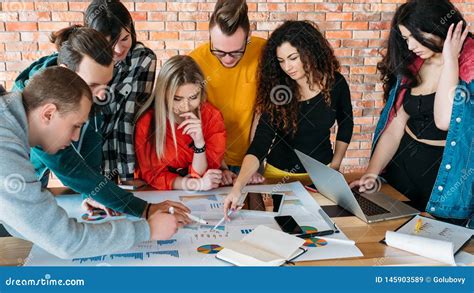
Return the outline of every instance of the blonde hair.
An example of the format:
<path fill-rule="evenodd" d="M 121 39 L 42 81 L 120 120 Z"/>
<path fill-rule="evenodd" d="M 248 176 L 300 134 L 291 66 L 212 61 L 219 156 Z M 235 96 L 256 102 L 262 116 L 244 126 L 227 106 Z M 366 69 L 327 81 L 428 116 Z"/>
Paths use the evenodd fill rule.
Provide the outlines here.
<path fill-rule="evenodd" d="M 171 58 L 164 63 L 157 77 L 156 86 L 153 95 L 153 100 L 149 99 L 145 105 L 141 109 L 139 114 L 142 114 L 151 104 L 154 99 L 155 117 L 155 137 L 156 153 L 159 160 L 163 159 L 166 142 L 166 130 L 168 121 L 172 127 L 171 130 L 176 152 L 177 152 L 177 145 L 176 134 L 174 125 L 176 123 L 173 110 L 173 99 L 178 88 L 183 85 L 192 83 L 198 85 L 201 89 L 201 105 L 206 99 L 206 84 L 204 76 L 199 66 L 191 57 L 183 55 L 178 55 Z"/>

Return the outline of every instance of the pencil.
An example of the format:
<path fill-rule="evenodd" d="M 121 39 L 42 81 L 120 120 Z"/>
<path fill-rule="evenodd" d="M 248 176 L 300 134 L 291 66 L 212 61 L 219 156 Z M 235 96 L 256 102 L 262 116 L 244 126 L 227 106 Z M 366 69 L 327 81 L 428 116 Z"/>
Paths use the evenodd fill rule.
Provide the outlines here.
<path fill-rule="evenodd" d="M 415 228 L 415 233 L 419 233 L 421 229 L 422 225 L 422 221 L 420 217 L 417 221 Z"/>

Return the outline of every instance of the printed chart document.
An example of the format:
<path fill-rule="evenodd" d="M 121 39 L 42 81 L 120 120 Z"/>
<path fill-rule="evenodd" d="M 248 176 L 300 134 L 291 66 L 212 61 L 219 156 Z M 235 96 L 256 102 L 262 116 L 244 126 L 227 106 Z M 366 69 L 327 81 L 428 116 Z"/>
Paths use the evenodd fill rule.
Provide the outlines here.
<path fill-rule="evenodd" d="M 385 240 L 387 245 L 416 254 L 450 265 L 457 265 L 454 256 L 462 247 L 466 243 L 470 240 L 474 233 L 474 231 L 470 229 L 450 224 L 433 219 L 420 216 L 416 216 L 397 230 L 396 232 L 391 231 L 387 231 Z M 419 229 L 417 231 L 416 227 L 419 220 L 421 220 Z"/>
<path fill-rule="evenodd" d="M 259 226 L 239 242 L 223 242 L 223 249 L 215 257 L 239 266 L 279 266 L 303 252 L 300 248 L 305 242 L 305 240 L 280 231 L 269 228 L 265 226 Z"/>
<path fill-rule="evenodd" d="M 223 216 L 223 204 L 225 197 L 231 188 L 226 187 L 204 192 L 170 191 L 148 191 L 134 192 L 135 196 L 152 203 L 157 203 L 168 200 L 181 202 L 190 208 L 192 214 L 208 221 L 208 225 L 194 223 L 181 228 L 171 239 L 163 241 L 149 241 L 141 243 L 126 251 L 115 252 L 110 254 L 65 260 L 57 258 L 34 245 L 25 265 L 32 266 L 230 266 L 231 264 L 216 258 L 216 254 L 224 248 L 224 243 L 239 241 L 248 235 L 260 225 L 277 230 L 281 230 L 272 216 L 264 215 L 253 215 L 243 212 L 239 212 L 231 215 L 232 221 L 219 226 L 215 230 L 211 230 Z M 281 215 L 292 215 L 305 233 L 331 229 L 320 213 L 321 208 L 300 182 L 296 182 L 288 184 L 247 186 L 242 192 L 256 192 L 279 193 L 285 194 Z M 296 261 L 308 261 L 325 259 L 355 257 L 362 256 L 361 251 L 354 245 L 341 244 L 314 237 L 306 239 L 303 245 L 308 251 L 299 257 Z M 109 217 L 104 213 L 97 213 L 93 215 L 88 215 L 81 209 L 82 195 L 64 195 L 56 198 L 60 206 L 65 209 L 69 216 L 81 222 L 99 225 L 108 221 L 121 220 L 127 219 L 133 221 L 138 219 L 129 216 Z M 347 239 L 343 232 L 331 235 L 332 238 Z"/>

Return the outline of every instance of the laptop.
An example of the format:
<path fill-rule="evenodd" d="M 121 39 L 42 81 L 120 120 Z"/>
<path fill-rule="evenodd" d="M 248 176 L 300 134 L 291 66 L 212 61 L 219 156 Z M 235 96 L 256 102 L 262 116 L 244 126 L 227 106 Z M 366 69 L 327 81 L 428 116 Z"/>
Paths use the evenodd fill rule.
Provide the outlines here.
<path fill-rule="evenodd" d="M 405 217 L 415 215 L 420 213 L 419 211 L 402 202 L 391 197 L 381 192 L 365 193 L 360 193 L 355 189 L 351 190 L 344 177 L 341 173 L 314 159 L 297 150 L 295 150 L 298 157 L 308 173 L 318 192 L 367 223 L 371 223 Z"/>

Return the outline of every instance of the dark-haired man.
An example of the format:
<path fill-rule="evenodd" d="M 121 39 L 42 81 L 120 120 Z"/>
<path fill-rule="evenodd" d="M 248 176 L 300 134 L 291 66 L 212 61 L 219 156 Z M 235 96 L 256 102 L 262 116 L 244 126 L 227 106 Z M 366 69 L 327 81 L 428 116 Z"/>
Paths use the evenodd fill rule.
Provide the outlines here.
<path fill-rule="evenodd" d="M 87 84 L 71 70 L 57 66 L 45 70 L 33 76 L 23 91 L 0 95 L 0 166 L 0 221 L 12 235 L 24 238 L 36 244 L 50 253 L 62 258 L 70 258 L 100 255 L 130 248 L 140 242 L 150 240 L 168 239 L 176 232 L 178 227 L 186 221 L 185 217 L 163 213 L 152 213 L 147 220 L 143 219 L 137 221 L 121 220 L 100 224 L 79 223 L 74 219 L 70 219 L 62 208 L 58 206 L 54 196 L 42 187 L 35 174 L 34 169 L 29 160 L 30 148 L 38 146 L 48 153 L 53 154 L 68 147 L 72 141 L 78 141 L 82 124 L 88 120 L 92 102 L 92 94 Z"/>

